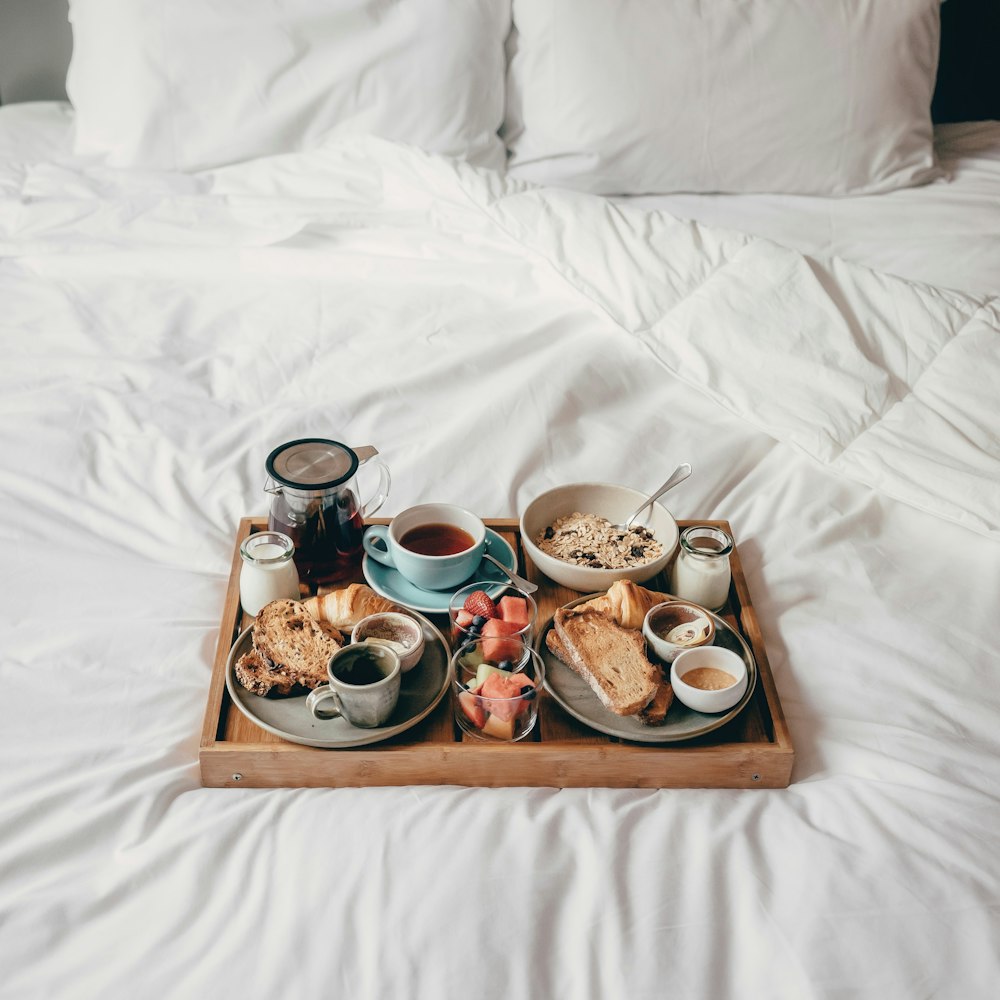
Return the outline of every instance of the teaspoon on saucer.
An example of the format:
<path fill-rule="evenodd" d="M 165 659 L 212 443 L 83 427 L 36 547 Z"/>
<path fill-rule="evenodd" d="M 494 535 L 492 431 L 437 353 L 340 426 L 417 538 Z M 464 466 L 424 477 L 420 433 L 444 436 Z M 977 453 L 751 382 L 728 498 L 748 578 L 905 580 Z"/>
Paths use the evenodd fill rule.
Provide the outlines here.
<path fill-rule="evenodd" d="M 500 562 L 488 554 L 484 553 L 483 558 L 494 566 L 507 576 L 511 582 L 525 593 L 530 594 L 538 590 L 538 585 L 534 584 L 510 570 Z"/>

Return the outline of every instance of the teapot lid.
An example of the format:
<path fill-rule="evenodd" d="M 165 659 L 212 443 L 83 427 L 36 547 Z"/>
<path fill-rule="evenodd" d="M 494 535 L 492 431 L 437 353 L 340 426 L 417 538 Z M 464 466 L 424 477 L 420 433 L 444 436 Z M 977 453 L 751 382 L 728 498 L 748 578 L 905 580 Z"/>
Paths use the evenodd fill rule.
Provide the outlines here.
<path fill-rule="evenodd" d="M 275 481 L 288 488 L 310 490 L 324 490 L 340 485 L 353 477 L 359 465 L 359 456 L 353 449 L 339 442 L 327 439 L 311 438 L 295 440 L 281 445 L 272 451 L 266 460 L 266 471 Z"/>

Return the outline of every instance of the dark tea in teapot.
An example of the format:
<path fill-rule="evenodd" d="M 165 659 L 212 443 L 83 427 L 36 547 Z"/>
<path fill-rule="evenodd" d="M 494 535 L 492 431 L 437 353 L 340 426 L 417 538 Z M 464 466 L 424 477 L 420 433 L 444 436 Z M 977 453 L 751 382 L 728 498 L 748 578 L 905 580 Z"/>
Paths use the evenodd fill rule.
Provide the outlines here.
<path fill-rule="evenodd" d="M 272 494 L 268 528 L 288 534 L 295 546 L 294 561 L 301 579 L 313 589 L 317 586 L 343 581 L 356 574 L 361 561 L 364 518 L 379 508 L 389 493 L 389 472 L 382 462 L 373 463 L 380 473 L 379 489 L 372 500 L 364 507 L 359 502 L 355 482 L 357 469 L 378 453 L 372 446 L 354 449 L 330 439 L 302 439 L 278 446 L 265 461 L 270 483 L 264 488 Z"/>
<path fill-rule="evenodd" d="M 304 511 L 292 510 L 284 496 L 276 497 L 272 503 L 268 521 L 269 529 L 285 533 L 292 539 L 296 550 L 294 559 L 301 580 L 315 585 L 340 581 L 352 575 L 359 565 L 364 524 L 357 500 L 352 491 L 347 490 L 346 495 L 317 499 Z"/>

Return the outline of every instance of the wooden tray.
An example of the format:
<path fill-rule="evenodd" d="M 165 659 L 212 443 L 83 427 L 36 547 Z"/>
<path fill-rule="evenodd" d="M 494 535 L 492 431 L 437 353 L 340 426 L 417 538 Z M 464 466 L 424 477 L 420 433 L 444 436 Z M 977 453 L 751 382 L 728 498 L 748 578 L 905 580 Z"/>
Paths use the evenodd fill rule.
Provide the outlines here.
<path fill-rule="evenodd" d="M 239 600 L 240 544 L 250 533 L 267 528 L 265 519 L 243 518 L 239 525 L 206 710 L 199 753 L 202 784 L 209 787 L 317 787 L 440 784 L 496 786 L 609 787 L 788 787 L 795 755 L 736 548 L 731 557 L 733 584 L 723 617 L 745 637 L 755 653 L 760 677 L 751 703 L 736 719 L 706 736 L 684 743 L 638 745 L 594 732 L 564 712 L 547 692 L 541 696 L 539 721 L 528 740 L 512 744 L 488 743 L 462 734 L 455 725 L 450 692 L 424 721 L 401 735 L 378 744 L 343 750 L 318 749 L 288 742 L 259 728 L 233 706 L 225 685 L 225 663 L 235 637 L 253 620 L 243 615 Z M 539 628 L 556 608 L 580 596 L 543 576 L 523 551 L 516 519 L 492 519 L 485 522 L 511 542 L 523 573 L 538 584 Z M 680 522 L 680 528 L 693 523 L 712 524 L 732 533 L 727 521 Z M 447 615 L 430 617 L 448 634 Z M 666 581 L 658 576 L 649 586 L 666 591 Z"/>

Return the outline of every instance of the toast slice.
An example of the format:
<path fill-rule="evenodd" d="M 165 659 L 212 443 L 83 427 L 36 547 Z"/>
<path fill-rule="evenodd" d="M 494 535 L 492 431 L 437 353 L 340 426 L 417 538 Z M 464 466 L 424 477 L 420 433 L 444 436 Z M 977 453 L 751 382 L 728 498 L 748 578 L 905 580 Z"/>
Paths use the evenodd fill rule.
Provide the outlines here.
<path fill-rule="evenodd" d="M 667 677 L 662 677 L 660 685 L 652 701 L 638 713 L 637 717 L 642 724 L 649 726 L 658 726 L 664 723 L 668 712 L 674 700 L 674 694 L 671 683 Z"/>
<path fill-rule="evenodd" d="M 636 718 L 645 725 L 652 726 L 658 726 L 663 724 L 674 700 L 674 693 L 668 678 L 663 677 L 653 700 L 636 714 Z M 563 645 L 556 630 L 552 627 L 546 635 L 546 644 L 551 653 L 564 663 L 570 666 L 569 653 Z"/>
<path fill-rule="evenodd" d="M 661 684 L 662 672 L 646 657 L 644 640 L 641 633 L 620 626 L 608 617 L 592 609 L 576 610 L 558 609 L 553 619 L 559 645 L 566 655 L 564 662 L 582 676 L 609 710 L 620 716 L 634 715 L 646 707 L 654 698 Z"/>
<path fill-rule="evenodd" d="M 239 659 L 236 667 L 237 680 L 255 694 L 287 694 L 294 685 L 312 689 L 328 680 L 327 665 L 331 655 L 343 645 L 343 635 L 331 625 L 315 621 L 300 602 L 289 600 L 273 601 L 261 609 L 253 626 L 253 650 Z"/>

